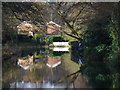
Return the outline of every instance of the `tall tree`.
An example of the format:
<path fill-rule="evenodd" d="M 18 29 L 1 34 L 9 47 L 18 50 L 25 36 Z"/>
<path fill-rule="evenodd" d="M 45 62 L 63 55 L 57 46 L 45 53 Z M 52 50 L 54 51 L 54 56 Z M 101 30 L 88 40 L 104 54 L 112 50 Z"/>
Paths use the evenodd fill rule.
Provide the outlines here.
<path fill-rule="evenodd" d="M 53 3 L 51 4 L 50 2 L 49 6 L 56 12 L 57 12 L 58 16 L 61 18 L 61 22 L 65 23 L 64 24 L 63 30 L 61 32 L 65 33 L 67 35 L 77 39 L 80 41 L 82 41 L 82 36 L 81 38 L 82 30 L 83 32 L 86 28 L 87 30 L 87 25 L 88 25 L 90 20 L 94 17 L 95 13 L 93 8 L 90 5 L 90 3 L 74 2 L 75 3 L 71 2 L 62 2 L 58 3 Z"/>

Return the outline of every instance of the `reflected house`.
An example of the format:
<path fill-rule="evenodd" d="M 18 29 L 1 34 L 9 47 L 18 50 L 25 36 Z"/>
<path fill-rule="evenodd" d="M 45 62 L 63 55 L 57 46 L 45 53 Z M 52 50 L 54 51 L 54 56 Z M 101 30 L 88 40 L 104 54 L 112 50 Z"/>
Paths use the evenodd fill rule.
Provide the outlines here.
<path fill-rule="evenodd" d="M 47 22 L 47 34 L 50 35 L 55 35 L 60 34 L 59 30 L 61 30 L 61 26 L 52 21 L 51 20 L 48 24 Z"/>
<path fill-rule="evenodd" d="M 61 64 L 61 57 L 52 57 L 48 56 L 47 62 L 47 66 L 51 68 L 54 68 Z"/>
<path fill-rule="evenodd" d="M 18 65 L 21 67 L 25 70 L 29 69 L 33 64 L 33 56 L 30 56 L 26 59 L 18 59 Z"/>
<path fill-rule="evenodd" d="M 54 47 L 53 49 L 52 47 L 53 51 L 57 51 L 60 52 L 58 51 L 63 52 L 68 52 L 69 51 L 69 47 Z"/>

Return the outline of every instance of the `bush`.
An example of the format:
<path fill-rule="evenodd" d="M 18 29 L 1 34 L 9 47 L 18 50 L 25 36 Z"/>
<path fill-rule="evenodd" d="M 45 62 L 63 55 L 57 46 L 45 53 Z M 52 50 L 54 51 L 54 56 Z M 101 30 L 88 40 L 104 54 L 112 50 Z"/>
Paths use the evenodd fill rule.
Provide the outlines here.
<path fill-rule="evenodd" d="M 58 35 L 50 35 L 52 36 L 47 36 L 46 39 L 46 43 L 48 44 L 52 44 L 54 42 L 60 42 L 65 41 L 62 36 Z"/>

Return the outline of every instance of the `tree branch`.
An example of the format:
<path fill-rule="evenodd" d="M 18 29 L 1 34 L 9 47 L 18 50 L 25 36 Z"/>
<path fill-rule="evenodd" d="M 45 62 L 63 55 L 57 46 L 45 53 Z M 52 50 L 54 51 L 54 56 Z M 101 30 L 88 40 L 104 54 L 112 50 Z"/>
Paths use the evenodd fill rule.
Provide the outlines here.
<path fill-rule="evenodd" d="M 16 14 L 12 8 L 9 8 L 13 13 L 15 15 L 16 19 L 21 20 L 19 21 L 24 21 L 24 19 L 19 18 Z"/>

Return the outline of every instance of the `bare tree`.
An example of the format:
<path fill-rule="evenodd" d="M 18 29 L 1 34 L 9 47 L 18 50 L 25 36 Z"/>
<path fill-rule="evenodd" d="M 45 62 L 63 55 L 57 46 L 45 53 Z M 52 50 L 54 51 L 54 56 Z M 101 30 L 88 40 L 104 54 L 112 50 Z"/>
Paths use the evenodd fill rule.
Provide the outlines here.
<path fill-rule="evenodd" d="M 64 24 L 63 30 L 61 32 L 65 33 L 67 35 L 77 39 L 80 41 L 82 41 L 82 39 L 81 35 L 83 31 L 87 29 L 87 25 L 88 25 L 90 20 L 94 17 L 95 13 L 93 8 L 91 7 L 90 3 L 74 2 L 75 3 L 65 2 L 62 2 L 58 3 L 53 3 L 48 5 L 55 11 L 53 12 L 57 12 L 58 16 L 61 18 L 61 22 L 65 23 Z"/>

